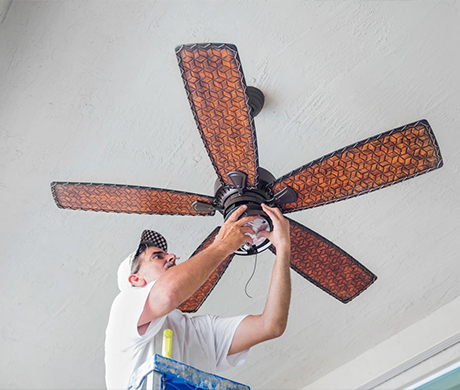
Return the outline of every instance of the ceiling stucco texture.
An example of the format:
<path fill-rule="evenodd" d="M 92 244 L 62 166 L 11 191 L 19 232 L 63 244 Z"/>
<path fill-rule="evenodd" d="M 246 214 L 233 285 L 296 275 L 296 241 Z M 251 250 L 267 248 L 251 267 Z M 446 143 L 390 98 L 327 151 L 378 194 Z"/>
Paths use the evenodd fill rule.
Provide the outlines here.
<path fill-rule="evenodd" d="M 321 156 L 377 134 L 420 119 L 428 119 L 435 133 L 444 159 L 444 168 L 366 195 L 289 215 L 343 248 L 378 276 L 376 283 L 346 306 L 292 272 L 292 303 L 287 331 L 281 338 L 252 348 L 246 364 L 223 375 L 258 389 L 300 389 L 453 300 L 460 294 L 459 232 L 460 104 L 460 3 L 452 1 L 349 1 L 345 2 L 290 1 L 3 1 L 0 28 L 0 176 L 1 342 L 0 389 L 104 389 L 103 345 L 110 306 L 117 293 L 116 274 L 119 263 L 135 248 L 143 228 L 160 230 L 169 242 L 170 250 L 185 260 L 222 219 L 220 215 L 203 217 L 129 215 L 63 210 L 56 208 L 49 186 L 52 181 L 111 183 L 158 187 L 213 195 L 215 174 L 202 143 L 187 100 L 174 51 L 177 44 L 225 41 L 237 45 L 248 85 L 256 86 L 265 93 L 266 105 L 256 120 L 260 165 L 278 177 Z M 260 255 L 255 275 L 248 287 L 252 300 L 243 293 L 255 259 L 237 256 L 198 314 L 228 315 L 262 312 L 274 259 L 269 250 Z"/>

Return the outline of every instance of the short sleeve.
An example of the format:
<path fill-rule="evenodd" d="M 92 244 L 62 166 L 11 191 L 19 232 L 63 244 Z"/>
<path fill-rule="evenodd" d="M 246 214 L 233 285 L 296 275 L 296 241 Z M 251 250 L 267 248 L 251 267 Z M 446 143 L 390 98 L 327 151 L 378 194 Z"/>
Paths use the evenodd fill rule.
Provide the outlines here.
<path fill-rule="evenodd" d="M 145 334 L 141 336 L 138 332 L 137 324 L 142 313 L 154 282 L 153 282 L 142 288 L 134 288 L 121 292 L 116 298 L 112 307 L 106 334 L 107 337 L 106 348 L 114 352 L 118 351 L 121 352 L 132 346 L 152 338 L 161 328 L 166 317 L 162 317 L 151 322 Z"/>
<path fill-rule="evenodd" d="M 228 356 L 228 353 L 236 331 L 241 322 L 248 316 L 243 314 L 242 316 L 230 317 L 223 317 L 213 316 L 214 339 L 216 351 L 216 372 L 219 373 L 235 367 L 241 366 L 245 361 L 249 353 L 249 349 L 239 353 Z"/>

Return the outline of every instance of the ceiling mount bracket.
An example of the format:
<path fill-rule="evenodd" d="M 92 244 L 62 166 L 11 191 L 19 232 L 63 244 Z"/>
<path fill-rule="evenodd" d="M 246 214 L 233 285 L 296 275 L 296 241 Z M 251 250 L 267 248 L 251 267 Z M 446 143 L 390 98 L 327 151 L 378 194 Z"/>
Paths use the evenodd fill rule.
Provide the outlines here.
<path fill-rule="evenodd" d="M 252 118 L 256 117 L 260 112 L 263 108 L 265 99 L 264 96 L 263 92 L 257 88 L 256 87 L 248 86 L 246 90 L 248 96 L 249 102 L 248 101 L 250 108 L 251 106 L 251 114 Z"/>

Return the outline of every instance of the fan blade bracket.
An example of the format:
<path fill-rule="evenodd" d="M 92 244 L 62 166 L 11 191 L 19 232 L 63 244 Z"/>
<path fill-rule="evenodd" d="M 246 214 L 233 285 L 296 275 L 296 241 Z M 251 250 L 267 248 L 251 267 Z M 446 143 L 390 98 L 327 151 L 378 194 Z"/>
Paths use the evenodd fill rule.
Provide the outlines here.
<path fill-rule="evenodd" d="M 228 173 L 227 174 L 234 186 L 238 191 L 239 195 L 243 195 L 243 190 L 246 186 L 247 178 L 247 174 L 243 172 L 237 171 L 232 171 Z"/>
<path fill-rule="evenodd" d="M 268 203 L 272 205 L 277 205 L 279 206 L 288 203 L 295 203 L 298 197 L 296 192 L 290 187 L 286 186 L 281 190 L 274 195 L 271 199 L 267 200 L 267 204 Z"/>
<path fill-rule="evenodd" d="M 194 210 L 198 213 L 213 213 L 210 215 L 214 215 L 216 208 L 214 205 L 204 202 L 200 201 L 194 201 L 192 205 L 193 210 Z"/>

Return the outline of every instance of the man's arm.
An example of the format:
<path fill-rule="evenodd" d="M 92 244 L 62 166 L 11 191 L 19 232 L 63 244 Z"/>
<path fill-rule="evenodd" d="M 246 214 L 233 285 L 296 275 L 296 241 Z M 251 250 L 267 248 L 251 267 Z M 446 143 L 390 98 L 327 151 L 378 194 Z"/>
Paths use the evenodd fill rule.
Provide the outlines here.
<path fill-rule="evenodd" d="M 269 215 L 273 222 L 274 226 L 273 232 L 261 232 L 258 236 L 263 236 L 269 239 L 276 248 L 276 258 L 272 273 L 271 281 L 268 295 L 264 310 L 261 315 L 249 316 L 244 319 L 238 327 L 236 331 L 228 353 L 230 355 L 241 352 L 261 342 L 279 337 L 283 334 L 286 328 L 291 294 L 290 267 L 290 248 L 289 221 L 284 217 L 279 209 L 275 208 L 270 208 L 264 205 L 263 206 L 264 211 Z"/>
<path fill-rule="evenodd" d="M 253 233 L 252 228 L 244 225 L 257 217 L 246 217 L 239 220 L 238 219 L 248 207 L 242 205 L 238 210 L 234 212 L 222 226 L 213 243 L 206 249 L 184 262 L 176 266 L 171 268 L 158 279 L 152 288 L 143 311 L 138 322 L 138 328 L 149 323 L 154 319 L 162 317 L 178 307 L 183 302 L 191 296 L 209 277 L 214 270 L 225 258 L 236 250 L 245 242 L 252 242 L 252 239 L 245 233 Z"/>

